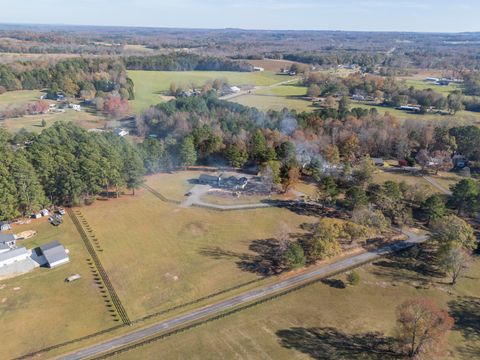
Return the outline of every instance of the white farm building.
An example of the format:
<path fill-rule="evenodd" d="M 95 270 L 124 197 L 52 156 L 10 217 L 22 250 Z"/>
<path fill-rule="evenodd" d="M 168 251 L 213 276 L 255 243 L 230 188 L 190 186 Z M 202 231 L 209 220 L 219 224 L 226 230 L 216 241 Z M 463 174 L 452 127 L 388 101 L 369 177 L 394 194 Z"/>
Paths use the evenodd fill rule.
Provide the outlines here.
<path fill-rule="evenodd" d="M 0 267 L 1 267 L 13 264 L 13 263 L 25 260 L 30 256 L 30 254 L 25 247 L 18 247 L 20 248 L 11 249 L 7 251 L 0 253 Z"/>
<path fill-rule="evenodd" d="M 53 268 L 66 263 L 70 260 L 68 255 L 69 251 L 61 244 L 57 241 L 53 241 L 49 243 L 39 247 L 40 253 L 39 255 L 41 255 L 45 258 L 46 264 L 49 268 Z"/>

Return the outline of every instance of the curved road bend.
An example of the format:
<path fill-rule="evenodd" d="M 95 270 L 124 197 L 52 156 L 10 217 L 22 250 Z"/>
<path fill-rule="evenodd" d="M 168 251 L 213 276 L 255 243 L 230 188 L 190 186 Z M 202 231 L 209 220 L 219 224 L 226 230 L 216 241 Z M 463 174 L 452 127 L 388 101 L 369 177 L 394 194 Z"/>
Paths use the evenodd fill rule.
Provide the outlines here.
<path fill-rule="evenodd" d="M 418 235 L 411 232 L 405 232 L 409 239 L 404 241 L 385 246 L 376 250 L 364 253 L 341 260 L 332 264 L 296 275 L 273 284 L 264 286 L 259 288 L 220 302 L 195 310 L 183 315 L 143 328 L 104 342 L 96 344 L 58 358 L 64 360 L 78 360 L 92 357 L 127 346 L 166 331 L 172 330 L 186 324 L 213 316 L 243 304 L 266 297 L 301 284 L 307 281 L 316 279 L 369 262 L 390 253 L 408 248 L 418 243 L 421 243 L 427 240 L 427 236 Z"/>

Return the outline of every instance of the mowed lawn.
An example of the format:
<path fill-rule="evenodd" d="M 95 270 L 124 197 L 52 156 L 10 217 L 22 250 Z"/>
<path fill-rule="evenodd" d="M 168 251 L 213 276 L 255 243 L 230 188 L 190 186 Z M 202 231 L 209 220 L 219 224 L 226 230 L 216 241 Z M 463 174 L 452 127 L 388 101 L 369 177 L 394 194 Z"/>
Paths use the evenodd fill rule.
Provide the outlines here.
<path fill-rule="evenodd" d="M 305 96 L 307 93 L 307 87 L 292 83 L 292 84 L 281 85 L 272 87 L 268 87 L 263 89 L 256 90 L 254 94 L 261 95 L 279 96 L 288 97 L 294 97 Z"/>
<path fill-rule="evenodd" d="M 0 122 L 0 127 L 2 124 L 10 132 L 14 133 L 24 128 L 29 131 L 34 132 L 40 132 L 45 128 L 41 126 L 43 119 L 46 123 L 46 127 L 49 127 L 57 121 L 74 122 L 78 125 L 86 129 L 99 128 L 103 128 L 107 120 L 103 115 L 88 111 L 77 112 L 69 109 L 67 109 L 65 113 L 52 113 L 37 115 L 28 115 L 18 118 L 10 118 Z"/>
<path fill-rule="evenodd" d="M 249 94 L 233 98 L 230 101 L 238 103 L 243 105 L 257 108 L 263 111 L 274 110 L 278 111 L 282 110 L 286 108 L 290 110 L 295 110 L 299 112 L 306 111 L 311 112 L 318 108 L 313 106 L 311 101 L 283 96 L 273 96 L 263 95 Z"/>
<path fill-rule="evenodd" d="M 315 218 L 296 215 L 285 209 L 274 208 L 240 211 L 219 212 L 197 208 L 183 208 L 177 205 L 165 203 L 142 188 L 135 196 L 126 195 L 119 199 L 98 202 L 94 205 L 80 209 L 98 239 L 103 251 L 98 254 L 131 319 L 137 319 L 149 314 L 257 279 L 259 275 L 241 269 L 237 263 L 241 261 L 242 255 L 250 253 L 249 246 L 253 240 L 268 239 L 278 234 L 280 228 L 286 228 L 293 233 L 300 232 L 299 224 L 315 221 Z M 156 190 L 163 191 L 160 185 Z"/>
<path fill-rule="evenodd" d="M 213 71 L 150 71 L 130 70 L 127 75 L 134 81 L 135 89 L 135 100 L 131 102 L 135 112 L 139 112 L 146 109 L 150 106 L 155 105 L 163 101 L 162 95 L 168 95 L 167 93 L 171 84 L 188 85 L 195 84 L 195 86 L 201 86 L 207 82 L 216 79 L 225 79 L 232 85 L 240 86 L 244 85 L 255 86 L 268 86 L 285 80 L 285 77 L 269 71 L 261 72 L 235 72 Z"/>
<path fill-rule="evenodd" d="M 36 90 L 22 90 L 18 91 L 12 91 L 6 92 L 0 95 L 0 112 L 6 108 L 11 107 L 17 107 L 25 105 L 32 102 L 39 101 L 40 96 L 44 94 L 43 92 Z"/>
<path fill-rule="evenodd" d="M 463 111 L 459 111 L 454 115 L 445 115 L 428 113 L 426 114 L 420 114 L 412 113 L 400 110 L 394 108 L 377 105 L 373 105 L 356 102 L 352 101 L 350 104 L 350 108 L 363 108 L 368 109 L 373 108 L 377 109 L 378 113 L 382 115 L 388 113 L 396 117 L 397 119 L 404 120 L 410 119 L 415 120 L 439 120 L 437 121 L 449 120 L 453 121 L 459 125 L 472 124 L 480 124 L 480 112 Z"/>
<path fill-rule="evenodd" d="M 187 331 L 121 354 L 116 358 L 122 360 L 142 358 L 154 358 L 161 354 L 162 359 L 286 359 L 392 359 L 388 353 L 384 354 L 368 347 L 375 341 L 372 333 L 376 332 L 379 339 L 395 336 L 395 311 L 397 306 L 407 299 L 419 297 L 429 297 L 454 317 L 457 324 L 449 337 L 448 348 L 439 359 L 476 359 L 480 351 L 480 289 L 477 284 L 480 274 L 480 261 L 477 257 L 472 267 L 453 289 L 445 283 L 447 279 L 427 277 L 413 270 L 399 256 L 389 260 L 381 260 L 357 270 L 361 278 L 361 284 L 343 289 L 333 288 L 326 284 L 318 283 L 276 299 L 211 322 Z M 346 280 L 344 274 L 335 279 Z"/>
<path fill-rule="evenodd" d="M 79 236 L 70 219 L 66 216 L 63 224 L 59 227 L 54 227 L 48 223 L 47 219 L 35 220 L 28 224 L 14 227 L 15 234 L 27 230 L 36 230 L 38 235 L 27 241 L 19 241 L 17 246 L 25 246 L 31 248 L 57 239 L 70 250 L 70 262 L 55 269 L 38 268 L 31 272 L 18 277 L 0 281 L 0 327 L 3 333 L 8 335 L 8 341 L 3 341 L 0 350 L 0 358 L 9 359 L 53 345 L 78 338 L 117 325 L 108 310 L 86 261 L 89 257 Z M 81 279 L 71 283 L 66 283 L 64 278 L 77 273 L 81 275 Z"/>

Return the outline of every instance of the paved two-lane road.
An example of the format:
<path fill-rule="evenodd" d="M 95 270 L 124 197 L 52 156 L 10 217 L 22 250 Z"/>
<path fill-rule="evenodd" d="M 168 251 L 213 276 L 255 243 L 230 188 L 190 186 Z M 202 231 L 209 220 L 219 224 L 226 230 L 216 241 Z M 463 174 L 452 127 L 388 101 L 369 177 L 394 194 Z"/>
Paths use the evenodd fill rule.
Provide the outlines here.
<path fill-rule="evenodd" d="M 325 277 L 331 274 L 352 268 L 371 261 L 390 253 L 404 249 L 425 241 L 427 236 L 420 235 L 407 231 L 405 233 L 409 238 L 408 240 L 395 243 L 383 247 L 379 249 L 343 259 L 331 264 L 295 275 L 270 285 L 267 285 L 257 289 L 249 291 L 229 299 L 192 311 L 188 313 L 129 333 L 118 337 L 77 351 L 59 358 L 65 360 L 74 360 L 94 357 L 138 342 L 158 334 L 169 331 L 196 321 L 217 315 L 221 313 L 241 305 L 273 295 L 281 291 L 286 290 L 310 281 Z"/>

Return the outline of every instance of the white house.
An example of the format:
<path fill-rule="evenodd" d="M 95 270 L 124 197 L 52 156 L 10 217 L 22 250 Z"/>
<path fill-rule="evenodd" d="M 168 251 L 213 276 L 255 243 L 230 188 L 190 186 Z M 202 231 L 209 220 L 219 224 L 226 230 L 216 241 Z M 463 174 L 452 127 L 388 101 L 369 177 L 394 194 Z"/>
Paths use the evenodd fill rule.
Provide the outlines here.
<path fill-rule="evenodd" d="M 26 260 L 30 255 L 26 248 L 24 247 L 19 247 L 21 248 L 17 248 L 13 249 L 0 253 L 0 267 L 10 265 L 16 262 Z"/>
<path fill-rule="evenodd" d="M 115 134 L 119 136 L 123 137 L 129 134 L 130 133 L 126 130 L 122 128 L 115 128 L 114 131 Z"/>
<path fill-rule="evenodd" d="M 53 241 L 49 243 L 39 247 L 41 255 L 45 258 L 46 264 L 48 267 L 53 268 L 66 263 L 69 262 L 69 254 L 68 256 L 69 251 L 61 244 L 57 241 Z"/>
<path fill-rule="evenodd" d="M 78 104 L 69 104 L 69 107 L 73 109 L 75 111 L 79 111 L 77 112 L 81 111 L 81 106 Z"/>
<path fill-rule="evenodd" d="M 236 86 L 232 86 L 231 85 L 230 90 L 232 93 L 237 93 L 241 91 L 242 90 L 238 87 Z"/>

